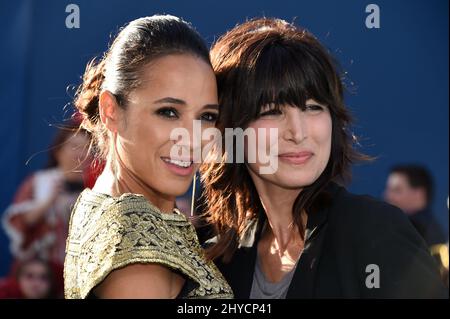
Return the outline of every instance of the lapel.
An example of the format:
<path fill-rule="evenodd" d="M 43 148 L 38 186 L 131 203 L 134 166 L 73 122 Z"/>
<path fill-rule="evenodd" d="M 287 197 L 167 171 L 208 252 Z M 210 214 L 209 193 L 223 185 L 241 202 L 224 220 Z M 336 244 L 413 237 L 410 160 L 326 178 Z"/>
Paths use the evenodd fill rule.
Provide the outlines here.
<path fill-rule="evenodd" d="M 327 230 L 327 221 L 332 203 L 328 202 L 324 207 L 309 215 L 305 235 L 305 245 L 304 250 L 299 260 L 285 299 L 314 298 L 315 296 L 315 285 L 319 263 L 323 250 L 323 246 Z M 331 202 L 334 199 L 337 193 L 340 191 L 341 187 L 332 182 L 325 188 Z"/>
<path fill-rule="evenodd" d="M 256 233 L 251 247 L 241 247 L 239 250 L 240 258 L 235 258 L 239 260 L 239 268 L 236 270 L 238 274 L 236 277 L 237 279 L 236 285 L 240 287 L 238 294 L 234 297 L 238 298 L 249 299 L 252 286 L 255 269 L 256 262 L 257 258 L 257 244 L 261 235 L 262 227 L 266 220 L 264 212 L 261 212 L 258 219 L 256 226 Z"/>
<path fill-rule="evenodd" d="M 327 219 L 331 205 L 325 205 L 325 207 L 309 215 L 305 235 L 305 248 L 299 260 L 285 299 L 314 298 L 315 279 L 317 275 L 317 270 L 327 228 Z M 233 274 L 230 278 L 232 287 L 236 287 L 235 298 L 242 299 L 248 299 L 250 295 L 257 256 L 257 246 L 266 217 L 264 212 L 262 211 L 258 219 L 256 231 L 254 238 L 250 238 L 247 245 L 240 247 L 236 252 L 232 262 L 234 266 L 232 270 Z M 326 190 L 332 200 L 340 189 L 340 187 L 334 183 L 330 183 Z"/>
<path fill-rule="evenodd" d="M 326 230 L 326 226 L 327 212 L 328 208 L 324 208 L 309 216 L 308 217 L 307 227 L 305 235 L 305 246 L 297 265 L 285 299 L 313 298 L 314 296 L 315 279 L 317 274 L 317 270 L 325 236 Z"/>
<path fill-rule="evenodd" d="M 312 298 L 314 294 L 314 287 L 316 272 L 325 233 L 328 208 L 324 208 L 309 216 L 305 233 L 305 248 L 299 260 L 285 299 Z M 266 219 L 264 215 L 259 215 L 264 217 L 259 219 L 256 234 L 254 238 L 253 245 L 249 247 L 241 247 L 236 253 L 234 260 L 233 278 L 232 286 L 238 287 L 235 292 L 235 297 L 239 299 L 248 299 L 250 296 L 257 257 L 257 248 L 263 225 Z"/>
<path fill-rule="evenodd" d="M 230 283 L 234 293 L 234 297 L 237 299 L 249 299 L 252 285 L 256 259 L 256 250 L 254 246 L 250 248 L 240 248 L 238 252 L 235 253 L 239 256 L 235 256 L 233 262 L 235 267 L 234 267 L 232 275 L 229 277 Z"/>

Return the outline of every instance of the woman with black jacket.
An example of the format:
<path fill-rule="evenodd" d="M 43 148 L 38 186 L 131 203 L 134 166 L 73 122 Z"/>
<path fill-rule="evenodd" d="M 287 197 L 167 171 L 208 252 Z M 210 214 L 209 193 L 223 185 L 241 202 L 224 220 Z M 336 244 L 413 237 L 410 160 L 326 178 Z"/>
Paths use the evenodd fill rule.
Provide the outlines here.
<path fill-rule="evenodd" d="M 342 83 L 332 58 L 312 34 L 282 20 L 262 18 L 249 21 L 234 28 L 219 39 L 212 48 L 211 57 L 218 82 L 220 110 L 217 126 L 223 134 L 223 139 L 229 138 L 226 128 L 239 128 L 247 132 L 242 137 L 244 163 L 230 163 L 230 158 L 238 159 L 239 147 L 223 149 L 221 160 L 203 167 L 202 171 L 208 210 L 207 218 L 218 234 L 208 249 L 209 256 L 214 259 L 238 298 L 444 298 L 449 296 L 439 277 L 437 267 L 422 239 L 399 209 L 368 197 L 350 194 L 340 185 L 348 177 L 351 163 L 369 158 L 353 150 L 354 137 L 348 130 L 352 120 L 344 103 Z"/>

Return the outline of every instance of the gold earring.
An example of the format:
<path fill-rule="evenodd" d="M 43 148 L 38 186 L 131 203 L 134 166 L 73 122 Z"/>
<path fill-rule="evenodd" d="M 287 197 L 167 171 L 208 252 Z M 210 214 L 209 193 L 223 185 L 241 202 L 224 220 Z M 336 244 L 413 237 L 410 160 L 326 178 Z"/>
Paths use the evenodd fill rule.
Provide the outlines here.
<path fill-rule="evenodd" d="M 190 215 L 192 219 L 194 214 L 195 198 L 196 182 L 196 172 L 193 177 L 193 185 L 192 189 L 191 206 L 191 211 Z"/>

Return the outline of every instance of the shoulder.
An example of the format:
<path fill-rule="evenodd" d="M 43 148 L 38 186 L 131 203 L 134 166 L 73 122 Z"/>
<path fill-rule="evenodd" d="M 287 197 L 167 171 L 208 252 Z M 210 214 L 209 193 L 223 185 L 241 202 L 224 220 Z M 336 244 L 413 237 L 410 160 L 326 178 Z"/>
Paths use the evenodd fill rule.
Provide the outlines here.
<path fill-rule="evenodd" d="M 373 249 L 381 249 L 387 251 L 394 249 L 402 249 L 406 246 L 426 252 L 427 248 L 424 240 L 417 231 L 406 215 L 398 208 L 387 203 L 367 195 L 360 195 L 352 194 L 340 186 L 334 194 L 329 210 L 328 217 L 328 227 L 330 234 L 334 239 L 335 243 L 345 246 L 349 245 L 355 249 L 354 253 L 366 254 Z"/>
<path fill-rule="evenodd" d="M 24 202 L 22 201 L 31 200 L 33 196 L 34 183 L 36 174 L 36 173 L 34 173 L 25 177 L 25 178 L 20 184 L 14 196 L 13 203 Z"/>
<path fill-rule="evenodd" d="M 81 298 L 86 297 L 92 288 L 103 281 L 113 271 L 120 269 L 120 278 L 130 277 L 135 278 L 131 272 L 121 270 L 137 264 L 154 265 L 150 272 L 136 272 L 147 278 L 156 272 L 172 273 L 172 270 L 181 274 L 203 288 L 189 291 L 189 295 L 213 294 L 216 287 L 210 284 L 220 279 L 213 265 L 206 261 L 196 236 L 195 229 L 182 213 L 166 214 L 161 212 L 141 195 L 125 194 L 117 198 L 99 195 L 88 191 L 83 192 L 72 215 L 69 238 L 67 244 L 66 271 L 66 287 L 73 286 L 77 289 L 81 289 L 80 294 Z M 69 287 L 67 295 L 71 296 Z"/>
<path fill-rule="evenodd" d="M 347 269 L 351 275 L 354 271 L 359 280 L 362 295 L 367 297 L 390 298 L 419 298 L 442 297 L 446 295 L 445 291 L 440 279 L 435 262 L 431 256 L 425 242 L 405 215 L 400 209 L 369 196 L 352 194 L 340 187 L 334 194 L 329 212 L 328 229 L 331 237 L 329 241 L 333 246 L 333 253 L 337 255 L 342 269 Z M 374 266 L 381 279 L 381 289 L 370 289 L 367 283 L 368 278 L 372 278 L 368 274 Z"/>
<path fill-rule="evenodd" d="M 125 194 L 119 197 L 114 197 L 85 189 L 80 195 L 73 209 L 70 225 L 70 236 L 84 237 L 86 245 L 96 239 L 95 235 L 99 235 L 106 232 L 111 236 L 116 233 L 124 235 L 131 231 L 142 231 L 144 226 L 151 235 L 156 226 L 166 226 L 162 213 L 141 195 L 133 194 Z M 88 233 L 92 234 L 87 237 L 84 235 Z"/>
<path fill-rule="evenodd" d="M 129 272 L 123 270 L 132 265 L 139 264 L 157 263 L 166 266 L 176 267 L 177 263 L 170 255 L 167 248 L 173 241 L 166 224 L 157 211 L 139 195 L 125 194 L 119 197 L 112 197 L 86 189 L 81 194 L 76 203 L 71 217 L 67 242 L 65 266 L 65 275 L 66 297 L 85 298 L 93 288 L 103 282 L 107 276 L 119 273 L 119 278 L 129 278 Z M 118 280 L 111 280 L 110 285 L 115 285 Z M 145 272 L 141 274 L 147 275 L 153 272 Z M 116 274 L 111 278 L 116 279 Z"/>
<path fill-rule="evenodd" d="M 162 258 L 181 230 L 180 225 L 189 226 L 189 223 L 184 215 L 180 214 L 169 215 L 161 212 L 141 195 L 133 194 L 125 194 L 119 197 L 112 197 L 85 189 L 80 196 L 73 210 L 69 230 L 69 245 L 73 242 L 77 242 L 84 253 L 95 255 L 99 254 L 106 258 L 113 258 L 115 263 L 120 264 L 145 252 L 152 251 L 152 257 L 158 255 Z"/>
<path fill-rule="evenodd" d="M 406 215 L 400 209 L 385 202 L 368 195 L 358 195 L 348 192 L 344 187 L 336 186 L 332 199 L 329 212 L 330 218 L 333 222 L 339 223 L 341 227 L 356 227 L 361 230 L 366 231 L 373 229 L 380 230 L 380 227 L 403 227 L 410 228 L 412 226 Z"/>
<path fill-rule="evenodd" d="M 112 271 L 105 280 L 100 283 L 95 289 L 95 295 L 98 297 L 111 299 L 112 298 L 176 298 L 181 289 L 184 282 L 183 278 L 177 274 L 172 272 L 166 267 L 156 264 L 130 264 L 125 267 Z M 148 284 L 150 281 L 152 284 Z"/>

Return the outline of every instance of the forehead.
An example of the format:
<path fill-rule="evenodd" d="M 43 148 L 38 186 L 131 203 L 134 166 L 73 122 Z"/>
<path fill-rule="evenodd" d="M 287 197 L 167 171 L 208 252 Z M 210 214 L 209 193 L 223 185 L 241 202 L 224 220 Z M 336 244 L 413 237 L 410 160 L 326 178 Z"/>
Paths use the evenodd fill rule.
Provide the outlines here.
<path fill-rule="evenodd" d="M 140 87 L 130 94 L 130 99 L 148 102 L 169 96 L 194 103 L 200 100 L 207 100 L 203 103 L 217 103 L 217 95 L 216 80 L 211 66 L 200 58 L 186 54 L 178 54 L 176 55 L 170 55 L 158 58 L 145 66 L 141 78 L 141 83 Z"/>
<path fill-rule="evenodd" d="M 388 185 L 392 187 L 409 187 L 409 184 L 407 178 L 404 174 L 396 173 L 391 173 L 389 176 L 388 181 Z"/>

